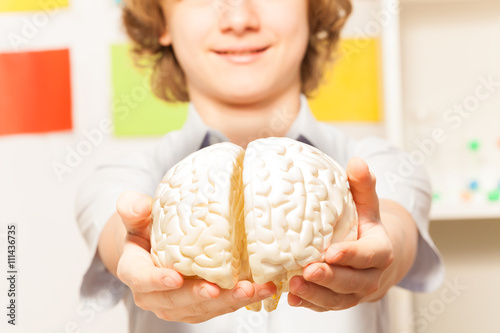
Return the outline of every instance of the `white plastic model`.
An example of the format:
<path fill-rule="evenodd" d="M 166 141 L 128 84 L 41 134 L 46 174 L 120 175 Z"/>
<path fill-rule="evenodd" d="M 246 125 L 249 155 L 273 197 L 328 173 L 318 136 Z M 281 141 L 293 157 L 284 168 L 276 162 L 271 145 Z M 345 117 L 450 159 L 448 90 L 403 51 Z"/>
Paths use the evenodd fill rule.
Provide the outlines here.
<path fill-rule="evenodd" d="M 202 278 L 218 285 L 222 288 L 233 288 L 238 280 L 249 280 L 260 284 L 271 281 L 277 285 L 277 294 L 263 301 L 266 311 L 273 311 L 277 306 L 281 293 L 288 291 L 288 282 L 291 277 L 302 274 L 302 269 L 310 263 L 323 261 L 325 251 L 332 243 L 347 240 L 356 240 L 358 222 L 356 210 L 343 168 L 328 156 L 312 146 L 287 138 L 267 138 L 253 141 L 248 146 L 246 151 L 233 143 L 220 143 L 207 147 L 188 156 L 169 170 L 158 187 L 152 209 L 151 251 L 153 260 L 157 266 L 172 268 L 188 278 Z M 261 310 L 260 302 L 247 307 L 253 310 Z"/>

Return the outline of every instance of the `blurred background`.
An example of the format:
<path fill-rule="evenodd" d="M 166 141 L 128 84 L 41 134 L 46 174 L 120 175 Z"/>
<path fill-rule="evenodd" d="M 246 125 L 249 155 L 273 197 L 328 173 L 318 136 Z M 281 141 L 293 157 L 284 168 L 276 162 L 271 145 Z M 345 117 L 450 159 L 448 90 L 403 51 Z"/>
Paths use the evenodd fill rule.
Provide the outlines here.
<path fill-rule="evenodd" d="M 75 222 L 74 203 L 77 188 L 96 165 L 128 150 L 141 149 L 167 132 L 181 127 L 186 117 L 186 104 L 167 104 L 153 97 L 147 85 L 147 74 L 133 68 L 125 35 L 120 22 L 120 1 L 109 0 L 0 0 L 0 275 L 1 332 L 127 332 L 126 312 L 121 304 L 110 311 L 102 311 L 110 296 L 104 293 L 99 301 L 84 310 L 79 303 L 79 285 L 92 255 L 86 246 Z M 344 31 L 337 64 L 326 74 L 327 80 L 309 104 L 318 119 L 334 123 L 355 137 L 377 135 L 385 137 L 406 150 L 411 158 L 402 162 L 394 183 L 417 165 L 425 165 L 432 180 L 433 198 L 431 233 L 445 260 L 447 271 L 445 282 L 437 292 L 426 294 L 413 294 L 400 290 L 391 291 L 393 332 L 409 333 L 432 332 L 500 332 L 499 300 L 500 296 L 500 102 L 500 0 L 354 0 L 354 12 Z M 15 327 L 7 324 L 8 287 L 7 274 L 7 225 L 16 224 L 17 318 Z"/>

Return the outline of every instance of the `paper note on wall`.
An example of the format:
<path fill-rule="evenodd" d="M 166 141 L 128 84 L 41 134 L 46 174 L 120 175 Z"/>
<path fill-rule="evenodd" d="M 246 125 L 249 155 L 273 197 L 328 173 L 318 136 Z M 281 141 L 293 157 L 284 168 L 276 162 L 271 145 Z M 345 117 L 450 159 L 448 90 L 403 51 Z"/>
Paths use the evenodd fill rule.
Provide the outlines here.
<path fill-rule="evenodd" d="M 187 103 L 167 103 L 159 99 L 153 95 L 149 87 L 149 81 L 146 74 L 140 71 L 134 67 L 132 59 L 129 53 L 129 46 L 121 44 L 112 46 L 111 52 L 112 56 L 113 114 L 115 135 L 122 136 L 159 135 L 181 128 L 185 121 L 187 114 Z"/>
<path fill-rule="evenodd" d="M 316 97 L 310 99 L 310 107 L 317 119 L 323 121 L 354 121 L 369 122 L 381 120 L 382 98 L 382 75 L 380 46 L 378 38 L 371 39 L 346 39 L 341 41 L 339 52 L 339 59 L 334 63 L 333 68 L 326 73 L 325 84 L 320 87 Z"/>
<path fill-rule="evenodd" d="M 35 133 L 66 130 L 72 129 L 70 67 L 69 49 L 47 51 L 0 54 L 0 134 Z"/>
<path fill-rule="evenodd" d="M 46 11 L 53 10 L 59 8 L 68 7 L 69 0 L 0 0 L 0 12 L 6 12 L 29 11 Z"/>

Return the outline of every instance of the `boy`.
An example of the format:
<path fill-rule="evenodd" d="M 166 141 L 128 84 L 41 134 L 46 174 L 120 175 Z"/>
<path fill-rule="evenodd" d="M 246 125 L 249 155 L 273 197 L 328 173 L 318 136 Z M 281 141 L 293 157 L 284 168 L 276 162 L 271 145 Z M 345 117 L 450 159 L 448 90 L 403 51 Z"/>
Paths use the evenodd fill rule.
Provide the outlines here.
<path fill-rule="evenodd" d="M 419 169 L 393 189 L 383 177 L 387 171 L 397 173 L 401 153 L 380 139 L 351 140 L 332 126 L 317 122 L 309 110 L 306 97 L 318 86 L 323 66 L 328 63 L 339 38 L 340 31 L 351 10 L 349 0 L 129 0 L 124 10 L 124 22 L 137 54 L 153 59 L 152 87 L 158 96 L 169 101 L 189 101 L 189 115 L 184 127 L 163 137 L 155 148 L 111 165 L 101 166 L 80 191 L 77 207 L 80 226 L 96 255 L 82 285 L 83 297 L 91 297 L 118 278 L 123 284 L 115 294 L 117 300 L 123 297 L 129 311 L 130 332 L 301 332 L 305 330 L 324 329 L 341 332 L 388 332 L 384 296 L 390 287 L 397 284 L 412 290 L 421 291 L 435 288 L 442 280 L 442 267 L 436 250 L 428 234 L 429 188 L 424 172 Z M 275 286 L 271 283 L 260 285 L 241 280 L 233 290 L 222 290 L 214 284 L 201 280 L 185 280 L 173 270 L 155 267 L 150 256 L 149 229 L 151 200 L 157 185 L 168 169 L 191 152 L 215 142 L 230 141 L 245 148 L 250 141 L 263 136 L 287 136 L 315 146 L 332 157 L 345 167 L 359 216 L 359 237 L 357 241 L 334 244 L 329 248 L 324 263 L 315 263 L 304 268 L 303 276 L 291 279 L 289 296 L 272 314 L 256 314 L 240 308 L 274 294 Z"/>

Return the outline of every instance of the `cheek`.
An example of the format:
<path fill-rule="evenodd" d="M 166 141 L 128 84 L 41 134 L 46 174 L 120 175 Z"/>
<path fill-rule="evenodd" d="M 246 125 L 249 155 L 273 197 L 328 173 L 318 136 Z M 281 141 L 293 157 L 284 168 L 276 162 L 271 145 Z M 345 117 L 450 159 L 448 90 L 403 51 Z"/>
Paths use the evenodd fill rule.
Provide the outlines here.
<path fill-rule="evenodd" d="M 268 26 L 276 33 L 278 38 L 286 45 L 287 53 L 287 57 L 294 55 L 295 60 L 298 58 L 302 59 L 308 44 L 309 34 L 309 27 L 307 15 L 307 6 L 303 5 L 302 1 L 288 0 L 294 3 L 300 2 L 300 5 L 282 7 L 269 12 L 266 16 L 266 22 L 268 22 Z"/>
<path fill-rule="evenodd" d="M 171 18 L 170 31 L 171 32 L 173 48 L 177 58 L 183 69 L 188 70 L 185 66 L 196 64 L 196 57 L 200 57 L 200 48 L 204 53 L 204 42 L 207 38 L 207 32 L 209 29 L 211 23 L 207 21 L 206 15 L 201 12 L 192 11 L 189 13 L 182 13 L 180 10 L 175 16 Z"/>

